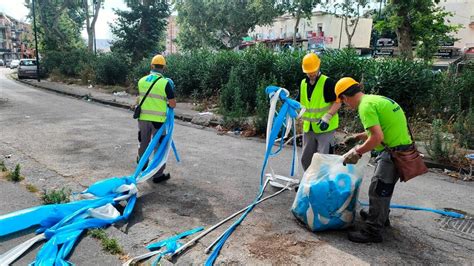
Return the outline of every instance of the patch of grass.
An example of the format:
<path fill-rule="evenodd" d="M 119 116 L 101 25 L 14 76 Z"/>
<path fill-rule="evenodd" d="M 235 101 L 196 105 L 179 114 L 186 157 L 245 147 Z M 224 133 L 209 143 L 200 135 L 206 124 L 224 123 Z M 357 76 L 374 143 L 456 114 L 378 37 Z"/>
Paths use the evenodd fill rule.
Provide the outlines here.
<path fill-rule="evenodd" d="M 123 254 L 123 250 L 122 249 L 118 243 L 116 239 L 110 239 L 108 238 L 101 241 L 104 251 L 108 252 L 115 255 L 116 254 Z"/>
<path fill-rule="evenodd" d="M 44 204 L 53 204 L 66 203 L 70 201 L 69 198 L 71 191 L 71 190 L 63 188 L 60 188 L 62 189 L 48 191 L 44 191 L 44 192 L 41 198 L 42 198 Z"/>
<path fill-rule="evenodd" d="M 14 182 L 18 182 L 24 179 L 24 177 L 20 175 L 21 166 L 18 164 L 17 164 L 14 171 L 7 174 L 7 180 Z"/>
<path fill-rule="evenodd" d="M 123 254 L 123 251 L 116 239 L 112 239 L 108 237 L 104 229 L 93 229 L 88 232 L 88 235 L 92 237 L 101 241 L 101 243 L 103 250 L 111 254 Z"/>
<path fill-rule="evenodd" d="M 26 188 L 29 192 L 34 193 L 38 192 L 39 190 L 37 187 L 31 184 L 26 184 Z"/>
<path fill-rule="evenodd" d="M 1 160 L 0 163 L 0 170 L 1 172 L 5 172 L 9 170 L 7 169 L 3 160 Z"/>

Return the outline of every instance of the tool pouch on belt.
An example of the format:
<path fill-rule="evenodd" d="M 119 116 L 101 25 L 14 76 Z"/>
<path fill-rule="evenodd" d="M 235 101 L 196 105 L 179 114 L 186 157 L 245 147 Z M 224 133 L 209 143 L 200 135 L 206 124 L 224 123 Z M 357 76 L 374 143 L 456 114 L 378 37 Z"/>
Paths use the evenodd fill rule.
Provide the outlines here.
<path fill-rule="evenodd" d="M 148 95 L 156 82 L 160 79 L 162 78 L 160 77 L 158 77 L 151 85 L 146 93 L 139 104 L 136 106 L 135 107 L 133 117 L 134 119 L 138 119 L 140 116 L 141 110 L 141 106 Z"/>
<path fill-rule="evenodd" d="M 423 157 L 417 149 L 414 140 L 411 145 L 407 145 L 402 147 L 389 148 L 388 146 L 384 144 L 385 150 L 391 154 L 392 160 L 396 168 L 401 181 L 405 182 L 417 176 L 429 172 L 423 160 Z M 410 135 L 413 141 L 414 139 L 410 129 L 409 128 Z"/>

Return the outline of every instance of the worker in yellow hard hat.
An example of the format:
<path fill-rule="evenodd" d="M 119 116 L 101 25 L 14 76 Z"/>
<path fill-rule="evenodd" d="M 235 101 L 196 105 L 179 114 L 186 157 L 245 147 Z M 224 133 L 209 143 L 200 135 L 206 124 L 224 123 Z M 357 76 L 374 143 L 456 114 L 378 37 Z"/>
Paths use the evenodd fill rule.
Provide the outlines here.
<path fill-rule="evenodd" d="M 341 105 L 337 100 L 334 90 L 336 81 L 320 73 L 320 66 L 321 62 L 319 57 L 314 53 L 310 53 L 304 56 L 302 63 L 302 69 L 307 77 L 301 81 L 298 100 L 306 110 L 302 116 L 303 124 L 303 148 L 301 161 L 304 171 L 310 166 L 314 152 L 328 154 L 334 143 L 334 134 L 339 125 L 339 118 L 337 112 Z"/>
<path fill-rule="evenodd" d="M 390 154 L 385 147 L 398 151 L 406 151 L 413 148 L 412 140 L 408 129 L 407 120 L 401 107 L 393 100 L 383 96 L 364 94 L 359 83 L 352 78 L 348 77 L 344 77 L 337 82 L 335 89 L 335 94 L 341 101 L 352 109 L 357 110 L 365 132 L 354 135 L 350 138 L 363 142 L 363 144 L 354 147 L 350 151 L 343 155 L 344 160 L 344 164 L 356 164 L 363 154 L 374 150 L 379 153 L 376 159 L 377 165 L 369 189 L 369 211 L 361 210 L 360 214 L 366 223 L 360 230 L 348 233 L 349 240 L 360 243 L 377 242 L 381 242 L 383 228 L 390 225 L 389 218 L 389 208 L 392 195 L 395 185 L 399 178 Z"/>
<path fill-rule="evenodd" d="M 176 103 L 174 91 L 174 83 L 169 79 L 164 77 L 163 73 L 166 66 L 166 61 L 163 55 L 157 55 L 152 58 L 150 67 L 151 69 L 150 74 L 141 78 L 138 83 L 138 87 L 139 95 L 137 99 L 137 103 L 141 103 L 141 111 L 138 118 L 138 123 L 139 131 L 138 135 L 139 145 L 139 159 L 144 153 L 155 133 L 159 130 L 166 120 L 167 107 L 176 108 Z M 152 180 L 156 183 L 166 180 L 170 178 L 170 174 L 164 174 L 165 164 L 154 176 Z"/>

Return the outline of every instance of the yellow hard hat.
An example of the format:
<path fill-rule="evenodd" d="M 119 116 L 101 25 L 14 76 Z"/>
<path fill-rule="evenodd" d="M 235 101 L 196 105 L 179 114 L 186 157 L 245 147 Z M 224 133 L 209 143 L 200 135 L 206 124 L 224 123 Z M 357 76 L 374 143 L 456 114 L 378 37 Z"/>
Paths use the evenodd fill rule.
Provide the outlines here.
<path fill-rule="evenodd" d="M 340 95 L 352 86 L 355 85 L 360 84 L 352 78 L 350 77 L 343 77 L 336 83 L 335 88 L 335 92 L 337 100 L 339 100 Z"/>
<path fill-rule="evenodd" d="M 310 53 L 306 55 L 305 55 L 302 62 L 302 69 L 304 73 L 313 73 L 319 70 L 320 66 L 320 60 L 318 56 L 314 53 Z"/>
<path fill-rule="evenodd" d="M 164 57 L 165 56 L 159 55 L 155 55 L 151 61 L 151 65 L 159 65 L 166 66 L 166 61 Z"/>

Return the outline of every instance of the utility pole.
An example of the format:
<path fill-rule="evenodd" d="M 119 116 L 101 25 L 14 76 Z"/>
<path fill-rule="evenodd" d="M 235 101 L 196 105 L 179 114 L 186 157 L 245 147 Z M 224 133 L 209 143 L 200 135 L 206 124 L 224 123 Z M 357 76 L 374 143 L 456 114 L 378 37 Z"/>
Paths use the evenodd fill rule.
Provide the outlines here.
<path fill-rule="evenodd" d="M 96 43 L 95 24 L 93 28 L 93 32 L 94 48 L 94 52 L 95 56 L 97 54 Z M 94 0 L 93 3 L 93 7 L 92 5 L 93 11 L 93 17 L 95 17 L 95 11 L 96 13 L 95 7 L 97 0 Z"/>
<path fill-rule="evenodd" d="M 37 81 L 40 82 L 40 64 L 38 48 L 37 35 L 36 19 L 35 12 L 35 0 L 32 0 L 33 16 L 34 31 L 35 43 L 35 51 L 37 71 Z"/>

